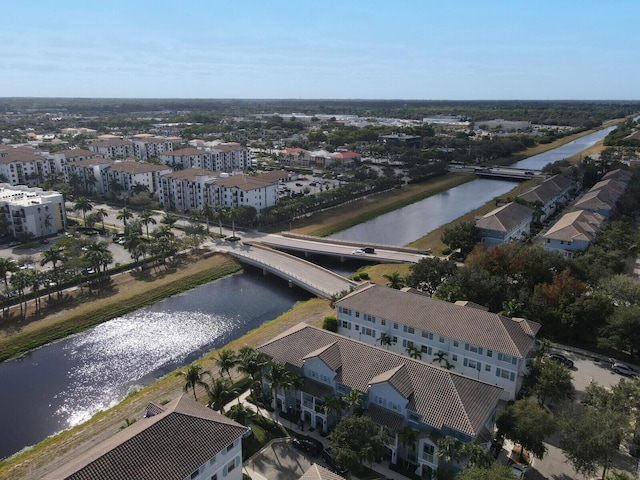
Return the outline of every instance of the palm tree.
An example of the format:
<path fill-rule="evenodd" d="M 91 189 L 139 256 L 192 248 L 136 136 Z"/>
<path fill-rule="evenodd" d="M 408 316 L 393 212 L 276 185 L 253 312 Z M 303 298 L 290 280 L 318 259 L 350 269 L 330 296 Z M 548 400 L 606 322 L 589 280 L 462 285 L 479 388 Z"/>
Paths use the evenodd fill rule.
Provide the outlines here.
<path fill-rule="evenodd" d="M 14 260 L 10 258 L 0 257 L 0 274 L 4 278 L 5 289 L 8 293 L 9 288 L 8 279 L 8 274 L 18 271 L 18 265 Z"/>
<path fill-rule="evenodd" d="M 220 374 L 224 376 L 225 372 L 231 382 L 230 370 L 236 366 L 238 362 L 237 356 L 233 350 L 229 349 L 224 349 L 219 352 L 217 359 L 215 357 L 216 364 L 219 368 Z"/>
<path fill-rule="evenodd" d="M 498 314 L 511 318 L 522 314 L 524 308 L 524 304 L 513 299 L 502 303 L 503 310 Z"/>
<path fill-rule="evenodd" d="M 257 393 L 257 388 L 259 387 L 263 369 L 267 364 L 265 356 L 251 347 L 242 347 L 237 357 L 237 363 L 236 367 L 239 372 L 247 376 L 250 381 L 249 387 L 251 396 L 257 404 L 259 400 Z"/>
<path fill-rule="evenodd" d="M 87 246 L 87 249 L 84 255 L 96 272 L 101 272 L 100 267 L 102 267 L 103 274 L 106 274 L 109 265 L 113 260 L 113 256 L 108 247 L 107 242 L 93 242 Z"/>
<path fill-rule="evenodd" d="M 405 351 L 410 358 L 421 360 L 422 358 L 421 350 L 418 347 L 414 346 L 416 345 L 408 344 Z"/>
<path fill-rule="evenodd" d="M 188 367 L 186 371 L 181 371 L 176 374 L 184 378 L 185 382 L 183 389 L 186 393 L 190 389 L 194 390 L 193 391 L 194 398 L 197 402 L 196 389 L 197 384 L 203 387 L 208 390 L 208 385 L 203 379 L 206 374 L 211 377 L 211 373 L 207 370 L 203 370 L 201 366 L 197 364 L 193 364 Z"/>
<path fill-rule="evenodd" d="M 250 425 L 252 419 L 255 415 L 255 413 L 244 405 L 242 404 L 232 405 L 227 415 L 230 418 L 241 424 L 246 426 Z"/>
<path fill-rule="evenodd" d="M 273 404 L 276 414 L 276 419 L 279 420 L 279 410 L 277 402 L 278 390 L 282 387 L 285 391 L 292 386 L 294 381 L 292 374 L 288 371 L 284 365 L 276 361 L 272 361 L 268 364 L 270 369 L 266 379 L 269 381 L 271 387 L 273 398 Z"/>
<path fill-rule="evenodd" d="M 209 232 L 209 222 L 214 213 L 213 209 L 211 205 L 208 201 L 204 201 L 202 209 L 200 210 L 200 214 L 202 218 L 204 218 L 206 222 L 207 232 Z"/>
<path fill-rule="evenodd" d="M 411 451 L 415 450 L 415 445 L 418 439 L 418 434 L 409 424 L 405 424 L 395 432 L 401 445 L 406 449 Z M 405 467 L 408 463 L 408 459 L 406 454 L 404 459 L 405 463 Z"/>
<path fill-rule="evenodd" d="M 172 227 L 176 224 L 179 219 L 180 218 L 176 215 L 169 213 L 165 213 L 162 218 L 161 221 L 162 224 L 167 226 L 171 228 Z"/>
<path fill-rule="evenodd" d="M 468 457 L 468 465 L 483 468 L 490 466 L 493 461 L 492 455 L 488 449 L 475 442 L 470 442 L 463 445 L 460 449 L 461 456 Z"/>
<path fill-rule="evenodd" d="M 215 207 L 215 215 L 218 219 L 220 232 L 219 233 L 221 239 L 223 237 L 222 226 L 223 219 L 226 219 L 228 210 L 225 206 L 219 205 Z"/>
<path fill-rule="evenodd" d="M 433 363 L 438 363 L 442 368 L 442 364 L 444 361 L 444 365 L 445 364 L 443 368 L 450 370 L 454 368 L 454 364 L 453 366 L 448 360 L 448 356 L 447 352 L 442 351 L 438 351 L 435 355 L 435 357 L 432 362 Z"/>
<path fill-rule="evenodd" d="M 17 292 L 19 297 L 21 314 L 23 312 L 23 303 L 26 307 L 25 296 L 25 291 L 31 284 L 27 271 L 19 270 L 12 275 L 10 280 L 11 284 Z"/>
<path fill-rule="evenodd" d="M 388 347 L 392 345 L 395 345 L 396 343 L 391 336 L 383 332 L 382 332 L 380 336 L 375 342 L 379 342 L 381 347 Z"/>
<path fill-rule="evenodd" d="M 98 208 L 95 213 L 98 219 L 102 224 L 102 229 L 104 232 L 105 228 L 104 218 L 108 216 L 108 214 L 107 210 L 103 208 Z"/>
<path fill-rule="evenodd" d="M 359 416 L 362 412 L 363 397 L 361 393 L 355 389 L 352 389 L 349 393 L 341 397 L 343 399 L 348 410 L 350 410 L 354 415 Z"/>
<path fill-rule="evenodd" d="M 541 357 L 545 356 L 550 351 L 552 347 L 552 343 L 549 339 L 545 338 L 541 338 L 538 340 L 536 340 L 537 346 L 536 356 Z"/>
<path fill-rule="evenodd" d="M 330 395 L 325 398 L 324 403 L 324 408 L 328 416 L 335 411 L 339 419 L 342 415 L 342 413 L 346 406 L 344 399 L 340 397 L 334 395 Z M 329 427 L 326 424 L 325 427 Z"/>
<path fill-rule="evenodd" d="M 207 388 L 208 401 L 207 406 L 224 414 L 224 406 L 229 398 L 235 394 L 235 390 L 229 380 L 224 378 L 216 378 L 212 383 L 211 387 Z"/>
<path fill-rule="evenodd" d="M 133 214 L 129 208 L 125 207 L 123 209 L 119 210 L 118 214 L 116 218 L 116 219 L 124 221 L 123 222 L 124 227 L 126 230 L 127 224 L 127 220 L 133 218 Z"/>
<path fill-rule="evenodd" d="M 447 437 L 439 439 L 437 442 L 438 449 L 436 455 L 438 459 L 447 463 L 451 465 L 459 460 L 461 454 L 460 450 L 462 446 L 461 441 L 451 436 L 447 436 Z"/>
<path fill-rule="evenodd" d="M 85 197 L 78 197 L 73 208 L 74 211 L 81 211 L 83 215 L 83 225 L 87 226 L 86 225 L 86 212 L 93 210 L 93 205 L 89 199 Z"/>
<path fill-rule="evenodd" d="M 153 212 L 152 212 L 148 210 L 145 210 L 139 215 L 140 223 L 146 227 L 146 234 L 148 238 L 149 236 L 149 230 L 148 226 L 149 224 L 156 225 L 157 221 L 153 218 Z"/>
<path fill-rule="evenodd" d="M 57 270 L 58 263 L 65 261 L 65 257 L 63 253 L 62 249 L 54 245 L 42 251 L 41 252 L 42 259 L 39 265 L 43 266 L 48 263 L 52 263 L 53 269 L 53 276 L 55 280 L 56 284 L 56 288 L 58 292 L 58 296 L 61 297 L 60 284 L 60 276 Z"/>
<path fill-rule="evenodd" d="M 404 278 L 400 275 L 398 271 L 394 271 L 393 273 L 389 274 L 384 274 L 383 277 L 388 280 L 387 287 L 399 290 L 404 287 Z"/>

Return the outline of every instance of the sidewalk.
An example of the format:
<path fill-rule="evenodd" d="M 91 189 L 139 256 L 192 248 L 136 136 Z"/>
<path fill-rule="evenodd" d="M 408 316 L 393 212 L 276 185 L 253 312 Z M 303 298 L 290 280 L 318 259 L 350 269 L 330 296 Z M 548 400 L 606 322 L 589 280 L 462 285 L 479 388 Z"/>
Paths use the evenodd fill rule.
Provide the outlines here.
<path fill-rule="evenodd" d="M 295 434 L 307 435 L 321 442 L 325 448 L 329 445 L 326 437 L 321 436 L 318 429 L 311 430 L 307 427 L 300 428 L 295 422 L 291 422 L 278 416 L 278 422 L 286 428 L 290 430 Z M 388 460 L 380 463 L 373 462 L 371 468 L 382 477 L 392 478 L 396 480 L 402 480 L 407 478 L 390 469 Z M 264 448 L 243 463 L 243 471 L 250 475 L 253 480 L 268 480 L 258 472 L 251 468 L 252 460 L 256 457 L 263 454 Z M 257 409 L 255 405 L 247 401 L 250 391 L 248 390 L 239 395 L 240 403 L 257 414 Z M 275 422 L 276 418 L 275 414 L 264 409 L 260 409 L 260 413 L 264 416 L 266 416 Z M 226 412 L 234 405 L 238 405 L 238 399 L 235 399 L 224 406 Z M 357 480 L 353 474 L 350 478 Z M 324 466 L 321 460 L 319 464 Z"/>

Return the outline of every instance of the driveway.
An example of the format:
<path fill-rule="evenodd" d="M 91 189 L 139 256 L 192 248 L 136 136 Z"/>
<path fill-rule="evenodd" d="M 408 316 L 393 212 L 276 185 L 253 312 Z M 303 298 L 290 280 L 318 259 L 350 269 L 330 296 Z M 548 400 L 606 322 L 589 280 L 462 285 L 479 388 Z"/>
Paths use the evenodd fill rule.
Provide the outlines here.
<path fill-rule="evenodd" d="M 315 462 L 301 452 L 295 449 L 290 443 L 290 439 L 278 439 L 271 442 L 259 452 L 250 459 L 244 462 L 244 467 L 252 478 L 257 478 L 251 473 L 255 472 L 265 479 L 292 480 L 297 480 Z M 317 463 L 323 463 L 318 456 Z"/>

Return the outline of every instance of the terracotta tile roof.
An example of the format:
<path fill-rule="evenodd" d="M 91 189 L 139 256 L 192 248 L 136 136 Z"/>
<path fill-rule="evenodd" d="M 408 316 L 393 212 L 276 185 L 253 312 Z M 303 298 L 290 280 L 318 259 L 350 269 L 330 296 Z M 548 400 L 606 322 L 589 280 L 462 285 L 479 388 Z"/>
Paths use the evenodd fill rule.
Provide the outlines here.
<path fill-rule="evenodd" d="M 107 164 L 113 164 L 114 160 L 109 159 L 102 157 L 95 157 L 77 161 L 70 164 L 70 166 L 91 166 Z"/>
<path fill-rule="evenodd" d="M 527 207 L 514 202 L 511 202 L 488 213 L 482 217 L 476 220 L 476 227 L 488 230 L 506 232 L 510 231 L 527 217 L 531 217 L 534 211 Z"/>
<path fill-rule="evenodd" d="M 134 174 L 148 173 L 155 172 L 171 170 L 171 167 L 164 165 L 158 165 L 147 163 L 142 162 L 126 161 L 121 162 L 116 162 L 110 167 L 110 171 L 127 173 Z"/>
<path fill-rule="evenodd" d="M 474 437 L 481 429 L 494 410 L 502 394 L 502 388 L 472 379 L 442 368 L 345 337 L 328 331 L 313 327 L 303 323 L 292 328 L 257 349 L 280 363 L 302 368 L 306 356 L 322 347 L 336 343 L 339 348 L 342 361 L 342 365 L 334 380 L 361 392 L 367 392 L 371 380 L 382 374 L 404 366 L 407 372 L 406 379 L 414 388 L 409 407 L 422 416 L 425 423 L 439 429 L 446 426 Z"/>
<path fill-rule="evenodd" d="M 524 359 L 530 349 L 534 339 L 524 331 L 521 325 L 513 320 L 481 309 L 463 306 L 425 296 L 397 290 L 374 284 L 370 284 L 354 291 L 336 302 L 338 306 L 367 314 L 421 330 Z M 537 332 L 542 325 L 527 320 L 531 330 Z"/>
<path fill-rule="evenodd" d="M 350 152 L 345 152 L 333 153 L 332 158 L 342 159 L 357 158 L 361 157 L 362 156 L 358 153 L 349 151 Z"/>
<path fill-rule="evenodd" d="M 66 159 L 82 156 L 95 156 L 97 152 L 88 151 L 90 150 L 80 149 L 65 149 L 67 150 L 62 150 L 54 153 L 59 154 L 63 154 Z"/>
<path fill-rule="evenodd" d="M 49 473 L 45 478 L 55 479 L 86 480 L 140 479 L 155 480 L 174 478 L 182 479 L 188 476 L 203 464 L 244 434 L 245 427 L 198 403 L 185 394 L 163 407 L 155 406 L 163 412 L 140 420 L 82 454 L 78 456 L 58 470 Z"/>
<path fill-rule="evenodd" d="M 219 178 L 215 180 L 215 183 L 226 188 L 239 188 L 246 191 L 263 188 L 278 182 L 259 175 L 233 175 L 225 178 Z"/>
<path fill-rule="evenodd" d="M 99 148 L 106 147 L 122 146 L 126 145 L 130 146 L 134 145 L 132 141 L 118 138 L 114 138 L 110 139 L 100 140 L 92 142 L 92 145 Z"/>
<path fill-rule="evenodd" d="M 578 210 L 564 215 L 543 235 L 543 239 L 548 239 L 566 241 L 582 240 L 592 242 L 606 219 L 602 215 L 584 210 Z"/>
<path fill-rule="evenodd" d="M 345 478 L 319 465 L 314 463 L 307 470 L 298 480 L 344 480 Z"/>
<path fill-rule="evenodd" d="M 177 180 L 186 180 L 195 181 L 196 176 L 207 176 L 211 179 L 215 178 L 219 176 L 219 172 L 212 171 L 204 169 L 194 168 L 189 168 L 187 169 L 179 170 L 166 174 L 161 177 L 165 178 L 169 178 Z"/>

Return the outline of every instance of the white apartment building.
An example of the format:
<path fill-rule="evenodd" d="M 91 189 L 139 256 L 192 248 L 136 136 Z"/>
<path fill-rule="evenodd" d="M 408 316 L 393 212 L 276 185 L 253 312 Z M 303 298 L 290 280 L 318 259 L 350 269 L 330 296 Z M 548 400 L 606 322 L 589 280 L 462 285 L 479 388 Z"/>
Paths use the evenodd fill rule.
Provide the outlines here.
<path fill-rule="evenodd" d="M 163 175 L 160 179 L 160 187 L 158 191 L 158 199 L 161 206 L 166 209 L 187 212 L 191 209 L 201 210 L 205 201 L 208 201 L 209 195 L 210 183 L 215 179 L 219 177 L 220 173 L 200 168 L 188 168 Z M 210 202 L 212 207 L 216 206 Z"/>
<path fill-rule="evenodd" d="M 64 168 L 64 178 L 66 183 L 69 183 L 72 176 L 76 176 L 82 188 L 91 195 L 104 195 L 108 189 L 105 184 L 106 174 L 103 173 L 115 162 L 107 158 L 96 156 L 96 157 L 79 160 L 66 164 Z"/>
<path fill-rule="evenodd" d="M 245 206 L 254 207 L 259 215 L 266 208 L 271 207 L 276 205 L 278 197 L 277 192 L 278 181 L 271 178 L 271 176 L 257 175 L 233 175 L 228 177 L 222 177 L 215 180 L 211 183 L 208 197 L 211 204 L 216 205 L 222 205 L 228 208 L 237 208 L 241 206 Z"/>
<path fill-rule="evenodd" d="M 479 232 L 482 242 L 487 248 L 496 245 L 519 240 L 530 234 L 530 229 L 533 218 L 534 210 L 515 202 L 510 202 L 489 212 L 483 216 L 476 219 L 475 224 Z"/>
<path fill-rule="evenodd" d="M 542 237 L 544 242 L 544 249 L 558 252 L 565 257 L 571 257 L 576 252 L 586 251 L 593 242 L 601 228 L 605 225 L 606 220 L 602 215 L 584 210 L 578 210 L 563 215 Z"/>
<path fill-rule="evenodd" d="M 445 356 L 440 365 L 450 365 L 455 372 L 503 388 L 503 400 L 513 400 L 521 387 L 524 375 L 527 371 L 527 359 L 532 355 L 535 348 L 535 336 L 542 325 L 525 319 L 511 319 L 487 311 L 480 306 L 464 306 L 464 301 L 454 304 L 405 289 L 401 291 L 373 284 L 366 284 L 336 302 L 338 325 L 338 333 L 374 345 L 383 345 L 391 351 L 406 355 L 413 351 L 418 352 L 424 361 L 431 363 L 439 357 L 439 351 Z"/>
<path fill-rule="evenodd" d="M 104 157 L 113 158 L 125 158 L 134 156 L 134 143 L 130 140 L 117 138 L 115 139 L 109 139 L 94 141 L 89 147 L 90 151 L 95 152 Z"/>
<path fill-rule="evenodd" d="M 57 172 L 56 162 L 52 159 L 47 158 L 43 153 L 30 147 L 29 146 L 0 146 L 0 174 L 2 181 L 11 185 L 24 185 L 29 183 L 30 181 L 39 182 L 43 181 L 49 174 Z"/>
<path fill-rule="evenodd" d="M 338 421 L 338 414 L 323 407 L 328 396 L 342 397 L 354 391 L 360 395 L 365 413 L 389 434 L 388 454 L 394 464 L 406 459 L 417 466 L 417 473 L 421 478 L 430 479 L 439 466 L 437 439 L 449 436 L 466 443 L 474 441 L 487 446 L 491 442 L 496 410 L 503 390 L 499 387 L 437 366 L 426 360 L 414 359 L 356 340 L 302 323 L 284 332 L 257 349 L 268 358 L 281 364 L 301 378 L 300 384 L 291 390 L 279 389 L 275 394 L 276 401 L 273 408 L 296 415 L 306 425 L 324 432 Z M 418 434 L 413 446 L 403 445 L 396 432 L 402 425 L 410 425 Z M 268 380 L 263 378 L 265 391 L 270 387 Z"/>
<path fill-rule="evenodd" d="M 124 191 L 131 192 L 134 186 L 138 184 L 145 186 L 151 194 L 155 193 L 160 187 L 160 180 L 161 176 L 172 172 L 171 168 L 167 166 L 131 161 L 116 161 L 107 168 L 102 171 L 102 184 L 105 189 L 105 194 L 118 193 L 114 190 L 115 184 L 119 185 L 119 189 Z"/>
<path fill-rule="evenodd" d="M 190 168 L 209 170 L 207 171 L 221 171 L 215 167 L 217 166 L 217 156 L 207 151 L 195 148 L 190 147 L 182 149 L 176 150 L 159 155 L 159 159 L 165 164 L 175 168 L 191 169 Z"/>
<path fill-rule="evenodd" d="M 50 235 L 66 228 L 67 223 L 63 195 L 53 191 L 45 191 L 39 188 L 30 188 L 24 185 L 12 186 L 3 182 L 0 186 L 0 214 L 7 222 L 9 232 L 15 237 L 20 234 L 30 233 L 37 237 Z"/>
<path fill-rule="evenodd" d="M 133 148 L 133 156 L 140 160 L 144 161 L 150 158 L 156 158 L 166 152 L 170 152 L 181 145 L 182 141 L 181 137 L 168 137 L 142 136 L 142 138 L 132 138 Z"/>
<path fill-rule="evenodd" d="M 186 393 L 165 405 L 149 404 L 144 414 L 133 424 L 87 450 L 81 451 L 57 469 L 45 475 L 44 479 L 91 480 L 132 479 L 171 479 L 242 480 L 242 435 L 247 431 L 245 427 L 217 412 L 200 404 Z"/>

